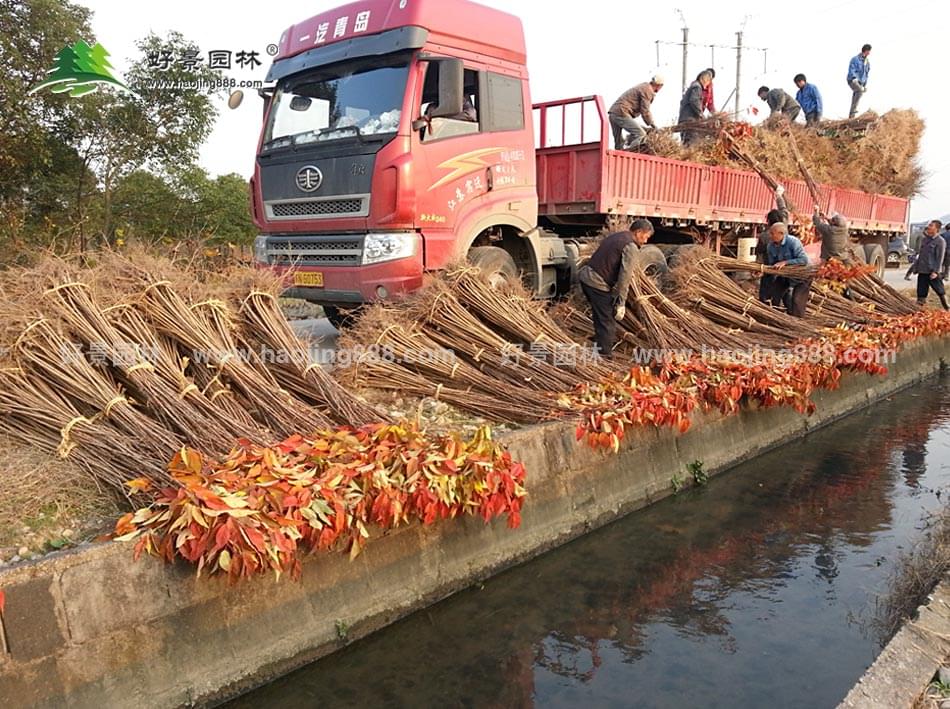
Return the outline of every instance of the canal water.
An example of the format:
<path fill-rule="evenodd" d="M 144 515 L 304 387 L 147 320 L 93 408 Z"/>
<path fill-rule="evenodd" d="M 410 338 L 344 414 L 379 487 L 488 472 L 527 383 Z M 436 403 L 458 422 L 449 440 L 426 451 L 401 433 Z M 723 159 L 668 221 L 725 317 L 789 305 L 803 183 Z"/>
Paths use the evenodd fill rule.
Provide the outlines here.
<path fill-rule="evenodd" d="M 950 495 L 950 380 L 933 380 L 711 480 L 705 487 L 685 491 L 416 614 L 341 651 L 232 702 L 231 707 L 634 707 L 834 707 L 874 659 L 881 648 L 868 623 L 898 554 L 919 538 L 928 519 Z"/>

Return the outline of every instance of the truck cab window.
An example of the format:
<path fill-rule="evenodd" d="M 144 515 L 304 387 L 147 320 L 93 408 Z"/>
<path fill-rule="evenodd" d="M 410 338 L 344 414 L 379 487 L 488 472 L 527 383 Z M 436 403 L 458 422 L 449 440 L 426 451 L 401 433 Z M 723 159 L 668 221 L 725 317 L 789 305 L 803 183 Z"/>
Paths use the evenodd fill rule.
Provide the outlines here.
<path fill-rule="evenodd" d="M 452 116 L 429 118 L 431 112 L 438 104 L 439 70 L 439 62 L 428 62 L 426 69 L 419 115 L 428 119 L 427 125 L 420 131 L 421 139 L 426 142 L 476 133 L 479 131 L 479 78 L 477 70 L 464 69 L 464 95 L 462 111 Z"/>

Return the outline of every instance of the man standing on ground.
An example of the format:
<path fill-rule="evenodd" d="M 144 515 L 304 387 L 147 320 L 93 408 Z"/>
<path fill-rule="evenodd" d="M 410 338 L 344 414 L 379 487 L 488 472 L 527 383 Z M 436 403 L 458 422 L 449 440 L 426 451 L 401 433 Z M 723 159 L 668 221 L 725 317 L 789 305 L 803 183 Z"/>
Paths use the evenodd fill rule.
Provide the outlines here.
<path fill-rule="evenodd" d="M 767 251 L 769 240 L 769 228 L 775 223 L 788 223 L 789 213 L 784 195 L 785 189 L 780 183 L 774 190 L 776 208 L 769 211 L 766 216 L 767 228 L 759 233 L 755 249 L 756 263 L 767 264 Z M 759 283 L 759 300 L 766 303 L 769 284 L 768 279 L 762 278 Z"/>
<path fill-rule="evenodd" d="M 870 67 L 869 60 L 869 56 L 871 49 L 870 43 L 863 45 L 860 53 L 855 56 L 850 60 L 847 77 L 847 82 L 853 92 L 849 118 L 854 118 L 857 114 L 858 105 L 861 98 L 866 89 Z"/>
<path fill-rule="evenodd" d="M 950 309 L 945 296 L 945 288 L 941 277 L 946 249 L 946 243 L 939 233 L 941 225 L 940 220 L 932 220 L 927 225 L 920 243 L 917 257 L 911 268 L 912 272 L 917 274 L 917 305 L 925 305 L 929 290 L 933 290 L 937 294 L 941 304 L 945 310 Z"/>
<path fill-rule="evenodd" d="M 609 109 L 608 114 L 613 133 L 615 149 L 620 150 L 637 150 L 644 143 L 646 136 L 646 131 L 635 119 L 640 116 L 649 130 L 655 130 L 655 125 L 650 108 L 657 92 L 662 88 L 664 81 L 660 75 L 655 75 L 650 81 L 636 85 L 622 94 Z M 624 129 L 628 134 L 626 141 L 622 140 Z"/>
<path fill-rule="evenodd" d="M 699 74 L 696 81 L 692 82 L 681 99 L 678 121 L 680 123 L 699 121 L 703 116 L 703 93 L 712 82 L 712 76 L 708 70 Z M 681 134 L 683 145 L 689 146 L 697 142 L 701 136 L 701 132 L 694 130 L 682 130 Z"/>
<path fill-rule="evenodd" d="M 804 317 L 812 281 L 787 278 L 779 275 L 768 274 L 763 276 L 762 301 L 776 307 L 784 304 L 788 313 L 795 317 Z M 807 265 L 808 260 L 801 242 L 795 237 L 787 233 L 787 226 L 783 223 L 777 223 L 769 227 L 769 240 L 766 257 L 766 264 L 780 269 L 788 266 Z M 787 299 L 788 290 L 791 290 L 791 296 Z"/>
<path fill-rule="evenodd" d="M 761 86 L 758 91 L 758 96 L 769 105 L 771 110 L 770 114 L 770 118 L 780 114 L 786 116 L 790 122 L 794 122 L 801 109 L 797 101 L 781 88 L 775 88 L 770 90 L 768 86 Z"/>
<path fill-rule="evenodd" d="M 653 234 L 654 228 L 648 220 L 638 219 L 631 224 L 628 230 L 614 233 L 604 238 L 586 265 L 579 271 L 578 276 L 583 292 L 591 306 L 597 347 L 601 356 L 610 358 L 616 338 L 616 322 L 622 320 L 625 314 L 625 303 L 639 248 L 645 244 Z"/>
<path fill-rule="evenodd" d="M 817 87 L 808 83 L 805 75 L 800 73 L 794 77 L 794 82 L 798 88 L 796 99 L 805 114 L 806 126 L 817 126 L 821 119 L 823 110 L 822 99 Z"/>

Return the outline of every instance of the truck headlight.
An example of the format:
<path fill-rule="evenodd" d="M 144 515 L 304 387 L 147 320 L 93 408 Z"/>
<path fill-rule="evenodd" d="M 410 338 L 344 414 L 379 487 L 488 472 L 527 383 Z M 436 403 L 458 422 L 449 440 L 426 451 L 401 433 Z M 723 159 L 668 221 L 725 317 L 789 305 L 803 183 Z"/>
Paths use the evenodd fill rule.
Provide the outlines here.
<path fill-rule="evenodd" d="M 419 238 L 416 233 L 368 233 L 364 240 L 362 261 L 364 265 L 409 257 L 415 255 L 417 251 Z"/>
<path fill-rule="evenodd" d="M 268 264 L 267 245 L 267 236 L 263 235 L 259 235 L 254 239 L 253 256 L 255 262 L 262 264 Z"/>

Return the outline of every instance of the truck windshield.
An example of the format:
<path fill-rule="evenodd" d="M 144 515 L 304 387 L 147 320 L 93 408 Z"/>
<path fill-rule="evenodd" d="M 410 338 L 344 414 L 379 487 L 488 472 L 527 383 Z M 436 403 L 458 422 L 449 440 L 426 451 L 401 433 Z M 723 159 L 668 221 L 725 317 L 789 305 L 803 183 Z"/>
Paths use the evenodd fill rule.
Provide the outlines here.
<path fill-rule="evenodd" d="M 394 55 L 361 59 L 303 72 L 283 79 L 278 85 L 263 143 L 263 151 L 316 142 L 393 134 L 397 131 L 407 82 L 410 53 L 402 53 Z"/>

